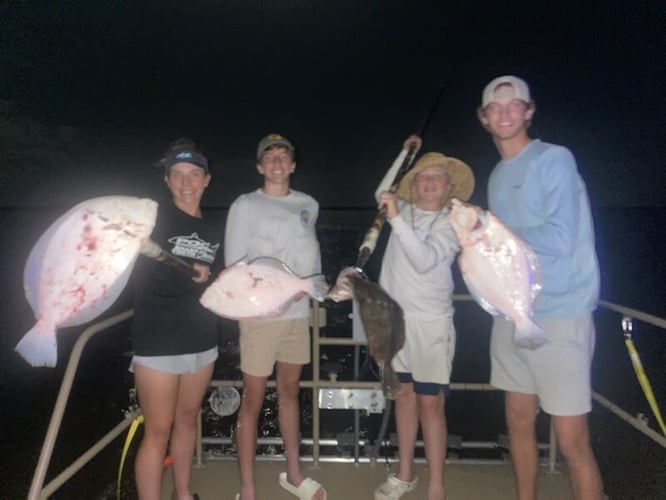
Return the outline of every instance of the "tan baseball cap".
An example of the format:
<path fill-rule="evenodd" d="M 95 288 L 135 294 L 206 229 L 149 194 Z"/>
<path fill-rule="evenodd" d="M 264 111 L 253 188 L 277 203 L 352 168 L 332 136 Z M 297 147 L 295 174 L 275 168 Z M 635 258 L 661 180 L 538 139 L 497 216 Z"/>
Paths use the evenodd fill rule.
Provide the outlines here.
<path fill-rule="evenodd" d="M 261 157 L 264 151 L 270 147 L 277 145 L 281 145 L 287 148 L 293 152 L 295 149 L 291 142 L 286 138 L 282 135 L 273 133 L 268 135 L 260 140 L 257 150 L 257 160 L 261 160 Z"/>
<path fill-rule="evenodd" d="M 508 97 L 522 100 L 527 103 L 531 102 L 530 91 L 526 82 L 518 77 L 510 75 L 505 75 L 493 79 L 484 89 L 482 95 L 482 108 L 484 108 L 497 99 L 504 97 Z"/>

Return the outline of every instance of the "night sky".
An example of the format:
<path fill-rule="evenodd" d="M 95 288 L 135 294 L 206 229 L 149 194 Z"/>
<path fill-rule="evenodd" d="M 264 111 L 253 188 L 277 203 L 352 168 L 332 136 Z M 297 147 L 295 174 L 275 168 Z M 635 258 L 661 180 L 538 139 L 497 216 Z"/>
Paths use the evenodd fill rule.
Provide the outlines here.
<path fill-rule="evenodd" d="M 637 1 L 517 2 L 379 1 L 254 0 L 55 2 L 4 2 L 0 8 L 0 182 L 0 207 L 67 206 L 96 195 L 164 193 L 160 172 L 151 167 L 171 140 L 183 134 L 197 139 L 212 161 L 214 180 L 204 200 L 207 206 L 227 207 L 238 194 L 260 185 L 253 160 L 258 140 L 269 132 L 281 132 L 296 144 L 298 167 L 292 185 L 317 197 L 323 208 L 373 206 L 373 191 L 407 135 L 417 129 L 442 84 L 445 90 L 425 136 L 424 150 L 435 150 L 467 160 L 477 174 L 477 189 L 472 200 L 485 206 L 487 177 L 498 155 L 475 115 L 483 86 L 497 75 L 514 73 L 529 81 L 538 108 L 531 135 L 568 146 L 575 153 L 595 207 L 665 207 L 664 114 L 666 5 L 659 1 Z"/>

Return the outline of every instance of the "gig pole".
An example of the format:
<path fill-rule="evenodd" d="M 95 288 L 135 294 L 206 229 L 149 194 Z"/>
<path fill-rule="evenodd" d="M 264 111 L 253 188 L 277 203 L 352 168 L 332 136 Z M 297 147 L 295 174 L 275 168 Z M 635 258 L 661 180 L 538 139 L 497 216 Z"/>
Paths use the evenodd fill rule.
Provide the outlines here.
<path fill-rule="evenodd" d="M 379 210 L 366 234 L 360 247 L 356 264 L 356 268 L 362 271 L 376 246 L 379 235 L 385 221 L 385 214 L 384 210 Z M 389 190 L 390 192 L 394 193 L 405 175 L 411 168 L 416 152 L 416 144 L 412 142 L 409 146 L 407 154 L 394 179 Z M 443 93 L 446 84 L 442 83 L 434 100 L 428 110 L 415 135 L 422 138 L 435 112 L 437 106 Z"/>

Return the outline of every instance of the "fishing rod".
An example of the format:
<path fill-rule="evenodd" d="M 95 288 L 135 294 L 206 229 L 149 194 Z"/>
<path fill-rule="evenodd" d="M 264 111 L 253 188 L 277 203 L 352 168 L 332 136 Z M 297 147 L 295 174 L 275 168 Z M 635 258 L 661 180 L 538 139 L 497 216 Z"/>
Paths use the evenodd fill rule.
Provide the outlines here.
<path fill-rule="evenodd" d="M 385 209 L 381 209 L 377 213 L 360 246 L 356 264 L 357 269 L 362 270 L 375 249 L 380 232 L 384 224 L 386 217 Z M 408 148 L 407 154 L 404 159 L 391 184 L 389 191 L 392 193 L 396 192 L 402 179 L 410 169 L 416 154 L 416 142 L 411 142 Z M 434 114 L 442 95 L 446 83 L 442 83 L 434 100 L 428 110 L 415 135 L 422 138 Z"/>
<path fill-rule="evenodd" d="M 175 256 L 161 248 L 160 245 L 151 239 L 148 239 L 140 251 L 141 254 L 161 262 L 187 275 L 194 278 L 198 277 L 200 274 L 194 267 L 185 261 Z"/>

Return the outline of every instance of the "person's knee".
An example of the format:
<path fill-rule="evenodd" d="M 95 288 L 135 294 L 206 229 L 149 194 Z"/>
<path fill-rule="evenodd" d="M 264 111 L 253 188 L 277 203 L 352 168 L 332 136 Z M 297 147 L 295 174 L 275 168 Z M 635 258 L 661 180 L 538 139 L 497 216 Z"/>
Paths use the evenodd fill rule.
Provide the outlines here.
<path fill-rule="evenodd" d="M 239 415 L 258 415 L 263 405 L 264 397 L 264 393 L 254 392 L 244 392 L 241 401 L 241 405 L 239 411 Z"/>
<path fill-rule="evenodd" d="M 296 373 L 289 373 L 279 372 L 277 379 L 277 387 L 278 397 L 282 402 L 287 401 L 295 401 L 298 397 L 300 389 L 300 372 L 297 377 Z"/>
<path fill-rule="evenodd" d="M 194 408 L 177 408 L 176 415 L 174 421 L 175 426 L 197 426 L 197 420 L 200 409 L 198 406 Z"/>
<path fill-rule="evenodd" d="M 506 422 L 510 429 L 515 430 L 529 430 L 533 432 L 536 421 L 536 411 L 531 408 L 524 407 L 513 405 L 506 405 Z"/>
<path fill-rule="evenodd" d="M 250 416 L 257 416 L 259 413 L 263 405 L 265 394 L 265 385 L 262 383 L 256 383 L 252 380 L 244 380 L 244 384 L 239 412 L 239 417 Z"/>
<path fill-rule="evenodd" d="M 440 393 L 439 395 L 418 395 L 416 399 L 417 401 L 419 412 L 422 415 L 427 415 L 438 416 L 444 414 L 444 401 L 443 394 Z"/>
<path fill-rule="evenodd" d="M 144 432 L 144 440 L 148 442 L 153 446 L 162 446 L 166 449 L 170 437 L 172 424 L 171 422 L 167 423 L 149 424 L 145 425 Z"/>
<path fill-rule="evenodd" d="M 562 453 L 568 461 L 582 461 L 589 460 L 589 457 L 593 456 L 590 443 L 586 417 L 584 416 L 563 417 L 553 416 L 553 422 L 558 441 L 559 447 Z"/>
<path fill-rule="evenodd" d="M 286 381 L 278 381 L 277 389 L 280 402 L 293 402 L 297 400 L 300 389 L 299 382 L 298 380 L 288 380 Z"/>
<path fill-rule="evenodd" d="M 402 384 L 401 388 L 398 392 L 394 394 L 394 401 L 397 409 L 401 409 L 406 410 L 412 412 L 416 412 L 417 408 L 416 395 L 411 388 L 411 385 L 406 384 Z"/>
<path fill-rule="evenodd" d="M 561 432 L 558 436 L 558 445 L 567 462 L 577 462 L 589 460 L 593 455 L 588 437 L 585 433 L 569 433 Z"/>

